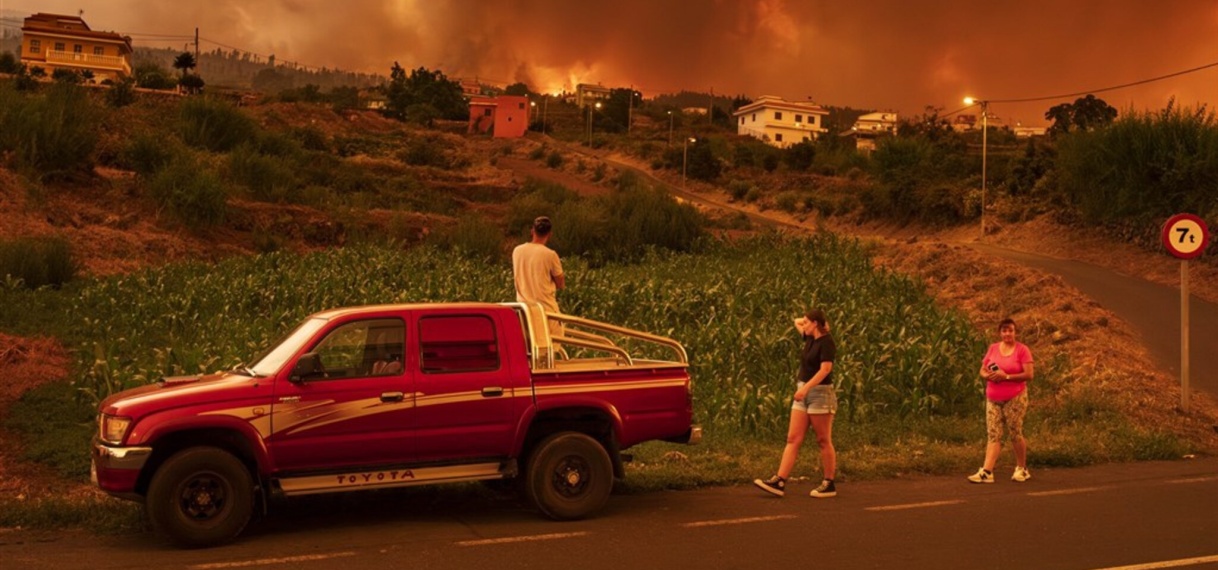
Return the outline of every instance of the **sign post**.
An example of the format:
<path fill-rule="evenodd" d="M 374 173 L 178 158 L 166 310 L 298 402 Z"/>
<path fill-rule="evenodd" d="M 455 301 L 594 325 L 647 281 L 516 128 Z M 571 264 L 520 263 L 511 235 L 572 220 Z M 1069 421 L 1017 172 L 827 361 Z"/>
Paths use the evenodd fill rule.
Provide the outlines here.
<path fill-rule="evenodd" d="M 1171 254 L 1181 260 L 1181 407 L 1184 412 L 1189 412 L 1189 308 L 1188 261 L 1201 255 L 1208 244 L 1209 234 L 1204 220 L 1194 214 L 1178 214 L 1168 219 L 1163 228 L 1161 237 L 1164 245 Z"/>

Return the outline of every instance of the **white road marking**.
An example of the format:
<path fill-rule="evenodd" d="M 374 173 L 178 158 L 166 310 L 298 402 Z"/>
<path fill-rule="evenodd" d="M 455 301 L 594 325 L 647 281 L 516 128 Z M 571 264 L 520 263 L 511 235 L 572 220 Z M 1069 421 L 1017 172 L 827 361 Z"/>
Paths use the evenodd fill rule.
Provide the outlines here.
<path fill-rule="evenodd" d="M 798 518 L 796 515 L 778 515 L 774 516 L 752 517 L 745 518 L 702 521 L 681 524 L 686 528 L 694 528 L 725 525 L 742 524 L 783 520 Z"/>
<path fill-rule="evenodd" d="M 1213 556 L 1209 556 L 1148 563 L 1098 569 L 1096 570 L 1148 570 L 1186 566 L 1218 562 L 1218 555 Z"/>
<path fill-rule="evenodd" d="M 508 537 L 493 539 L 473 540 L 456 542 L 455 544 L 459 546 L 475 546 L 494 545 L 510 543 L 539 541 L 578 537 L 588 535 L 588 532 L 574 532 L 570 533 L 555 533 L 549 534 Z"/>
<path fill-rule="evenodd" d="M 352 551 L 326 554 L 306 555 L 276 558 L 270 558 L 241 561 L 192 565 L 187 567 L 196 570 L 210 570 L 258 566 L 327 560 L 337 558 L 354 556 L 358 553 Z"/>
<path fill-rule="evenodd" d="M 948 500 L 946 501 L 939 501 L 919 503 L 893 505 L 873 507 L 868 507 L 863 510 L 869 511 L 889 511 L 932 507 L 950 505 L 964 503 L 964 500 Z"/>
<path fill-rule="evenodd" d="M 1030 492 L 1026 494 L 1029 496 L 1034 496 L 1038 497 L 1043 496 L 1052 496 L 1077 494 L 1107 490 L 1114 487 L 1108 486 L 1097 486 L 1095 487 L 1089 487 L 1068 489 L 1064 489 L 1049 491 Z"/>
<path fill-rule="evenodd" d="M 1171 480 L 1166 481 L 1166 483 L 1171 484 L 1182 484 L 1193 483 L 1206 482 L 1218 480 L 1218 476 L 1210 476 L 1206 477 L 1200 477 L 1190 478 Z"/>

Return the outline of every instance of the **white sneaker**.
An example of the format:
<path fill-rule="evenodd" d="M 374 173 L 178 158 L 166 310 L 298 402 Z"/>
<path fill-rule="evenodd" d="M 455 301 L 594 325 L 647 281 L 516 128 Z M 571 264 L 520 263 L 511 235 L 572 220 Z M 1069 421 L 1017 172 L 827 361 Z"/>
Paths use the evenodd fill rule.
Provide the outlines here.
<path fill-rule="evenodd" d="M 994 483 L 993 473 L 982 468 L 977 471 L 978 472 L 967 477 L 968 480 L 973 483 Z"/>
<path fill-rule="evenodd" d="M 1026 468 L 1022 467 L 1016 467 L 1012 476 L 1012 480 L 1018 482 L 1025 482 L 1031 478 L 1031 474 Z"/>

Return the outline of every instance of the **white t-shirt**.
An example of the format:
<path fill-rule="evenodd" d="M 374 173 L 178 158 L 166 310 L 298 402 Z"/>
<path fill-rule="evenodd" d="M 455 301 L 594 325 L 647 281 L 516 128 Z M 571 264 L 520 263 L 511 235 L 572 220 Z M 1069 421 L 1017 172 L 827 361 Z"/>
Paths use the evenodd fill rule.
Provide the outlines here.
<path fill-rule="evenodd" d="M 562 265 L 557 253 L 545 245 L 529 242 L 515 247 L 512 256 L 514 277 L 517 301 L 527 303 L 541 303 L 548 311 L 559 312 L 556 296 L 556 286 L 554 279 L 563 275 Z"/>

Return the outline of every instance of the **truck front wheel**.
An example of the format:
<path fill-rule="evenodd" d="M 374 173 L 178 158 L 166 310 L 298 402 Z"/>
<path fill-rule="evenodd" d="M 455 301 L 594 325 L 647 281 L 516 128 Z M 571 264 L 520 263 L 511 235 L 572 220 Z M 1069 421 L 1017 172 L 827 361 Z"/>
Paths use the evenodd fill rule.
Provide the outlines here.
<path fill-rule="evenodd" d="M 529 501 L 546 516 L 556 520 L 573 520 L 587 517 L 602 508 L 611 493 L 613 482 L 613 470 L 611 461 L 604 447 L 594 439 L 584 434 L 567 432 L 553 435 L 543 440 L 530 457 L 526 474 L 525 489 Z"/>
<path fill-rule="evenodd" d="M 250 473 L 244 464 L 230 453 L 216 447 L 195 447 L 183 450 L 169 458 L 157 471 L 151 481 L 147 496 L 146 509 L 154 531 L 175 545 L 191 548 L 211 546 L 227 542 L 235 538 L 250 520 L 253 509 L 253 481 Z"/>

